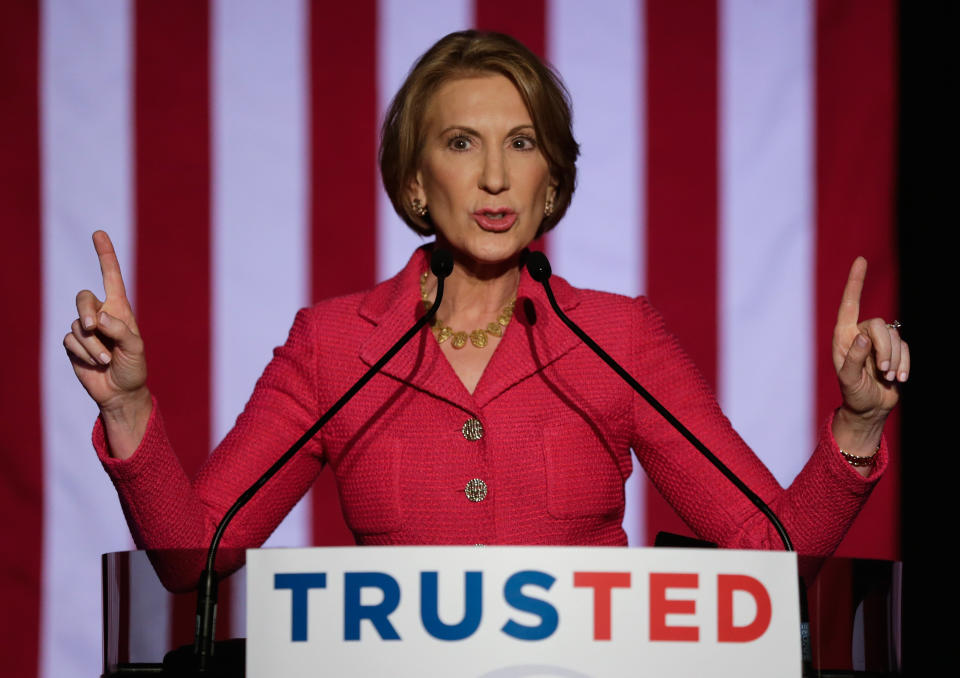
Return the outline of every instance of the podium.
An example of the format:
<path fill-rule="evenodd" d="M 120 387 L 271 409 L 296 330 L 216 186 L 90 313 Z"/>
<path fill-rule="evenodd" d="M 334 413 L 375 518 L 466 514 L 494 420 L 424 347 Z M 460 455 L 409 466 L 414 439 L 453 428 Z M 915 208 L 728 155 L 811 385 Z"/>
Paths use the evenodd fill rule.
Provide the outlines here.
<path fill-rule="evenodd" d="M 217 656 L 233 659 L 232 675 L 263 675 L 444 675 L 498 677 L 657 675 L 801 675 L 797 571 L 807 585 L 813 664 L 801 667 L 805 676 L 900 676 L 900 618 L 901 564 L 869 560 L 799 558 L 783 553 L 685 549 L 522 547 L 351 547 L 250 550 L 244 567 L 224 581 L 218 620 L 218 638 L 249 636 L 247 640 L 217 644 Z M 161 664 L 167 650 L 191 642 L 195 595 L 169 593 L 159 579 L 181 585 L 202 559 L 201 552 L 114 552 L 103 556 L 104 676 L 182 675 Z M 243 554 L 225 555 L 242 563 Z"/>

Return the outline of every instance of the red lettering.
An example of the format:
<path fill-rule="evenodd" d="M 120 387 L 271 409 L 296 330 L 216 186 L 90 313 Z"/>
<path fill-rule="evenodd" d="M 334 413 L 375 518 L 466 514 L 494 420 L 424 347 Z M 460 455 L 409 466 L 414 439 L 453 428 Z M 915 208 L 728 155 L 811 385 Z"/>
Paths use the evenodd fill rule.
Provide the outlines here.
<path fill-rule="evenodd" d="M 611 640 L 611 594 L 612 588 L 629 588 L 631 584 L 631 574 L 627 572 L 574 572 L 574 586 L 593 588 L 594 594 L 594 640 Z"/>
<path fill-rule="evenodd" d="M 694 589 L 698 588 L 698 575 L 694 573 L 650 573 L 650 641 L 699 641 L 699 628 L 695 626 L 668 626 L 666 622 L 666 614 L 694 614 L 696 610 L 696 600 L 667 600 L 666 595 L 667 588 L 683 588 Z"/>
<path fill-rule="evenodd" d="M 762 636 L 769 626 L 772 614 L 772 609 L 769 594 L 761 582 L 752 577 L 744 575 L 720 574 L 718 578 L 718 642 L 750 642 Z M 733 626 L 733 593 L 737 590 L 746 592 L 753 597 L 757 607 L 756 615 L 752 622 L 744 626 Z"/>

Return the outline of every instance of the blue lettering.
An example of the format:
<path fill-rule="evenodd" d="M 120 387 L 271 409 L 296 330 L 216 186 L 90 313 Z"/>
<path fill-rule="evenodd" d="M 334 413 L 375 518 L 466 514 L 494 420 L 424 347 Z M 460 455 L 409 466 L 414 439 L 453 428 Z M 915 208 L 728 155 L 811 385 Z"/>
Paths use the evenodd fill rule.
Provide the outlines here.
<path fill-rule="evenodd" d="M 397 608 L 400 598 L 400 590 L 397 581 L 387 573 L 373 572 L 349 572 L 345 574 L 344 589 L 344 640 L 360 640 L 360 623 L 362 619 L 369 619 L 383 640 L 399 640 L 401 639 L 387 617 Z M 361 591 L 364 587 L 379 588 L 383 593 L 383 601 L 375 605 L 362 605 L 360 601 Z"/>
<path fill-rule="evenodd" d="M 465 573 L 465 593 L 464 614 L 462 620 L 455 624 L 446 624 L 439 619 L 438 608 L 438 571 L 423 571 L 421 575 L 421 618 L 424 627 L 429 634 L 437 639 L 452 641 L 461 640 L 470 636 L 478 629 L 482 615 L 482 573 L 478 571 L 469 571 Z"/>
<path fill-rule="evenodd" d="M 307 640 L 307 594 L 310 589 L 325 588 L 326 584 L 326 573 L 275 573 L 274 589 L 290 589 L 292 597 L 291 641 L 298 642 Z"/>
<path fill-rule="evenodd" d="M 558 624 L 558 613 L 555 607 L 545 601 L 527 596 L 522 591 L 522 587 L 527 584 L 541 587 L 545 590 L 549 590 L 555 581 L 555 577 L 543 572 L 530 570 L 516 572 L 507 581 L 504 586 L 504 598 L 509 605 L 518 610 L 536 615 L 541 618 L 541 624 L 534 626 L 529 626 L 518 623 L 511 619 L 506 622 L 501 630 L 508 635 L 521 640 L 542 640 L 549 637 L 556 631 Z"/>

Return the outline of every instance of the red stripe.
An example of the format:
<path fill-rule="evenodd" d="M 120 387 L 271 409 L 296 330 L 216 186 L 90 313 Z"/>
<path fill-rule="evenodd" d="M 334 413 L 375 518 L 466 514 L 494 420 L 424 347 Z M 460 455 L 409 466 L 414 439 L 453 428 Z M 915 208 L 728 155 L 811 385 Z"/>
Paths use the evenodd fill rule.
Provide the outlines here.
<path fill-rule="evenodd" d="M 547 53 L 547 44 L 545 11 L 545 0 L 475 0 L 474 14 L 476 29 L 499 32 L 508 34 L 520 41 L 541 58 L 545 60 Z"/>
<path fill-rule="evenodd" d="M 474 24 L 477 29 L 505 33 L 517 39 L 542 59 L 547 59 L 546 0 L 475 0 L 474 11 Z M 549 252 L 549 233 L 530 244 L 530 250 Z"/>
<path fill-rule="evenodd" d="M 136 190 L 137 258 L 136 308 L 138 321 L 147 345 L 150 369 L 149 386 L 162 405 L 167 431 L 188 475 L 193 476 L 208 454 L 211 446 L 210 413 L 210 312 L 210 158 L 209 7 L 204 0 L 169 0 L 162 3 L 142 0 L 135 5 L 134 22 Z M 178 597 L 174 605 L 172 639 L 174 646 L 192 642 L 193 630 L 191 603 Z M 224 638 L 229 632 L 228 600 L 222 600 L 217 635 Z"/>
<path fill-rule="evenodd" d="M 313 246 L 311 293 L 314 301 L 368 288 L 375 282 L 377 253 L 376 212 L 378 186 L 377 153 L 377 21 L 375 0 L 358 0 L 344 3 L 312 3 L 309 7 L 310 14 L 311 190 L 311 230 Z"/>
<path fill-rule="evenodd" d="M 714 2 L 675 2 L 671 0 L 649 0 L 646 5 L 647 191 L 647 293 L 711 385 L 715 385 L 717 366 L 717 287 L 718 157 L 717 8 Z M 659 529 L 689 534 L 689 531 L 649 482 L 647 486 L 647 532 L 650 542 Z"/>
<path fill-rule="evenodd" d="M 7 611 L 0 618 L 0 650 L 6 675 L 35 676 L 38 669 L 40 613 L 42 588 L 43 444 L 41 415 L 40 362 L 43 287 L 42 283 L 39 112 L 39 12 L 37 0 L 0 3 L 0 90 L 4 99 L 0 107 L 0 129 L 5 130 L 0 148 L 0 210 L 4 223 L 4 245 L 0 250 L 0 282 L 10 319 L 16 319 L 16 330 L 8 333 L 3 342 L 8 357 L 0 384 L 0 484 L 0 512 L 7 530 L 0 546 L 0 597 Z"/>
<path fill-rule="evenodd" d="M 310 3 L 310 30 L 311 218 L 312 256 L 311 292 L 313 301 L 369 288 L 376 282 L 376 209 L 379 186 L 376 161 L 378 132 L 377 123 L 377 17 L 375 0 L 358 0 L 344 3 Z M 313 501 L 312 540 L 317 545 L 353 544 L 354 540 L 343 519 L 332 473 L 326 469 L 319 478 L 312 494 Z"/>
<path fill-rule="evenodd" d="M 818 2 L 816 24 L 816 161 L 817 273 L 815 346 L 829 347 L 838 305 L 849 267 L 857 254 L 867 257 L 869 266 L 860 317 L 896 318 L 898 269 L 895 254 L 894 200 L 897 52 L 895 3 L 889 0 L 866 3 Z M 839 550 L 838 555 L 892 559 L 899 558 L 899 418 L 896 410 L 887 423 L 886 434 L 891 447 L 891 464 L 883 481 L 879 484 Z M 835 375 L 831 361 L 824 359 L 817 366 L 817 416 L 820 421 L 839 404 Z"/>
<path fill-rule="evenodd" d="M 137 316 L 150 356 L 150 388 L 161 401 L 168 431 L 187 473 L 192 476 L 209 453 L 210 343 L 210 175 L 208 15 L 207 2 L 192 0 L 174 0 L 167 2 L 138 1 L 135 10 L 135 111 L 137 258 Z"/>

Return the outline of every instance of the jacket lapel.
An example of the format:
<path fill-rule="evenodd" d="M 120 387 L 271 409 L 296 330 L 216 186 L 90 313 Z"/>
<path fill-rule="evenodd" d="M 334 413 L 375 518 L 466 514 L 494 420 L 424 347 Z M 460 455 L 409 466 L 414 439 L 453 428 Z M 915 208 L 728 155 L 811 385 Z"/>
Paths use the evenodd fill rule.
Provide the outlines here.
<path fill-rule="evenodd" d="M 473 396 L 479 407 L 483 407 L 505 391 L 543 369 L 573 349 L 580 341 L 555 314 L 541 284 L 532 280 L 524 269 L 522 274 L 513 321 L 508 326 L 503 338 L 482 376 Z M 579 304 L 579 292 L 560 277 L 552 277 L 550 283 L 558 304 L 567 313 Z"/>
<path fill-rule="evenodd" d="M 361 303 L 358 314 L 373 326 L 360 346 L 360 358 L 366 365 L 372 365 L 423 315 L 423 307 L 419 300 L 419 277 L 428 267 L 429 245 L 417 249 L 404 269 L 395 277 L 377 286 L 367 294 Z M 382 372 L 411 386 L 448 401 L 468 411 L 476 409 L 472 397 L 466 390 L 443 355 L 428 328 L 423 328 L 421 332 L 410 340 L 383 368 Z"/>

